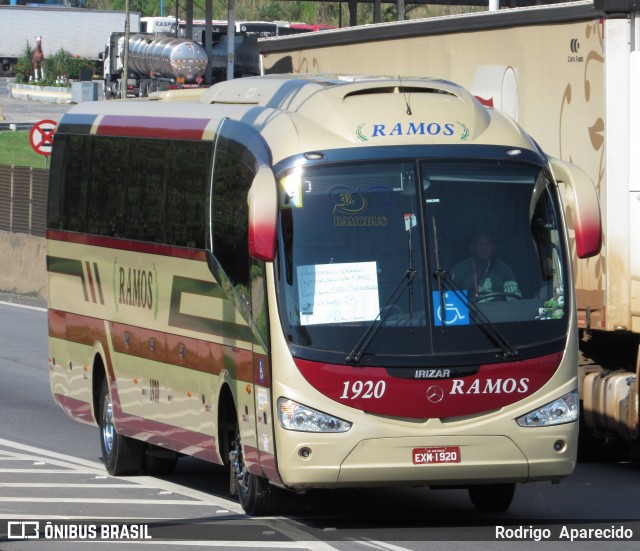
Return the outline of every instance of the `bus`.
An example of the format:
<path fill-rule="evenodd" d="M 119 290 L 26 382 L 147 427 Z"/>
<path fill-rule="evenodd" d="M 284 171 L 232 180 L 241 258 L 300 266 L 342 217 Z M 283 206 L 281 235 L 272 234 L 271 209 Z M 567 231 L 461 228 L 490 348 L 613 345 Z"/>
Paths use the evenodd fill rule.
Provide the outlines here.
<path fill-rule="evenodd" d="M 591 181 L 579 167 L 547 156 L 525 132 L 504 114 L 486 107 L 461 86 L 437 79 L 341 75 L 271 75 L 221 82 L 208 89 L 164 92 L 144 99 L 78 103 L 61 118 L 53 143 L 47 214 L 47 252 L 50 385 L 55 400 L 71 418 L 98 426 L 105 468 L 111 476 L 171 472 L 180 456 L 189 455 L 228 467 L 231 491 L 249 515 L 276 513 L 284 491 L 406 485 L 465 489 L 478 510 L 507 510 L 518 483 L 561 480 L 575 469 L 578 425 L 577 332 L 571 249 L 582 259 L 598 253 L 601 241 L 597 195 Z M 456 280 L 455 266 L 470 255 L 469 239 L 479 228 L 492 237 L 495 256 L 511 268 L 518 287 L 477 294 Z M 572 217 L 574 231 L 567 232 L 566 217 Z"/>

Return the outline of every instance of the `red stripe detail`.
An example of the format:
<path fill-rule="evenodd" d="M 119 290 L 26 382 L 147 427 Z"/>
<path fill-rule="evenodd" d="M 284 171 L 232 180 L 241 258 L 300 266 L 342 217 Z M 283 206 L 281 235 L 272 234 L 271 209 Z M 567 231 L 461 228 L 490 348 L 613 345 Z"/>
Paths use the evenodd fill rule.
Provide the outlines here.
<path fill-rule="evenodd" d="M 221 465 L 222 461 L 216 450 L 216 440 L 212 436 L 171 426 L 166 424 L 143 419 L 123 413 L 121 407 L 118 394 L 114 394 L 112 388 L 112 403 L 118 432 L 126 436 L 131 436 L 151 444 L 162 445 L 175 451 Z M 67 415 L 78 421 L 95 426 L 91 404 L 76 399 L 65 395 L 55 393 L 54 398 Z"/>
<path fill-rule="evenodd" d="M 122 410 L 104 327 L 104 321 L 89 317 L 49 309 L 49 337 L 63 339 L 93 347 L 97 341 L 101 343 L 105 356 L 105 360 L 112 400 L 115 426 L 120 434 L 133 437 L 154 444 L 161 444 L 175 451 L 216 463 L 221 463 L 214 437 L 131 415 Z M 54 397 L 58 403 L 69 416 L 80 421 L 94 425 L 96 424 L 93 415 L 92 405 L 69 396 L 55 393 Z"/>
<path fill-rule="evenodd" d="M 173 257 L 192 260 L 206 261 L 206 253 L 202 250 L 185 248 L 159 244 L 106 237 L 56 230 L 48 229 L 46 233 L 47 240 L 67 242 L 85 245 L 149 254 Z"/>
<path fill-rule="evenodd" d="M 275 455 L 258 449 L 245 444 L 243 456 L 248 471 L 252 474 L 259 476 L 263 476 L 272 481 L 282 482 L 277 467 Z"/>
<path fill-rule="evenodd" d="M 493 98 L 485 98 L 475 95 L 476 99 L 483 105 L 487 107 L 493 108 L 494 106 L 494 102 Z"/>
<path fill-rule="evenodd" d="M 209 123 L 210 119 L 199 119 L 164 117 L 106 115 L 101 119 L 96 135 L 111 136 L 142 137 L 193 140 L 202 140 L 205 128 Z"/>
<path fill-rule="evenodd" d="M 91 404 L 76 399 L 71 397 L 56 393 L 55 392 L 54 397 L 58 404 L 60 405 L 67 415 L 79 421 L 95 426 Z"/>
<path fill-rule="evenodd" d="M 521 361 L 482 365 L 475 375 L 446 379 L 404 379 L 391 376 L 392 370 L 378 367 L 361 368 L 354 370 L 352 366 L 319 363 L 298 359 L 294 362 L 306 380 L 320 392 L 331 399 L 347 406 L 376 414 L 419 419 L 455 417 L 491 411 L 521 401 L 543 387 L 558 369 L 563 357 L 562 352 Z"/>
<path fill-rule="evenodd" d="M 118 424 L 118 432 L 124 435 L 133 437 L 151 444 L 155 444 L 191 456 L 215 463 L 221 464 L 222 460 L 217 451 L 216 439 L 212 436 L 201 433 L 180 428 L 163 423 L 125 414 Z M 116 403 L 116 399 L 112 398 L 112 403 L 115 413 L 116 409 L 122 416 L 120 404 Z"/>
<path fill-rule="evenodd" d="M 253 353 L 249 350 L 212 342 L 114 322 L 109 322 L 112 343 L 115 352 L 143 359 L 150 359 L 196 371 L 218 375 L 226 367 L 235 366 L 235 378 L 238 382 L 253 383 Z M 49 309 L 49 337 L 93 347 L 97 341 L 101 343 L 106 354 L 108 354 L 107 340 L 103 320 L 82 315 Z M 264 381 L 260 381 L 260 386 L 270 387 L 268 360 L 264 355 Z M 152 337 L 155 341 L 154 353 L 150 352 L 149 342 Z M 124 345 L 124 333 L 129 333 L 129 346 Z M 184 354 L 181 359 L 178 346 L 184 344 Z M 114 378 L 114 372 L 110 370 L 110 376 Z"/>

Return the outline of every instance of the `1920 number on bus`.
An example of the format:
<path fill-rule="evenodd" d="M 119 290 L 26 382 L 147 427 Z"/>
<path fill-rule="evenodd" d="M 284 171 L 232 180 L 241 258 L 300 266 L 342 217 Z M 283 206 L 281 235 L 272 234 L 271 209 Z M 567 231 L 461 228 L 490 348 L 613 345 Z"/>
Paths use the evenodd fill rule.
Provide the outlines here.
<path fill-rule="evenodd" d="M 354 381 L 345 381 L 343 384 L 343 392 L 340 398 L 353 400 L 358 398 L 367 399 L 380 399 L 384 394 L 386 390 L 386 382 L 382 380 L 376 382 L 369 380 L 365 381 L 358 380 Z"/>

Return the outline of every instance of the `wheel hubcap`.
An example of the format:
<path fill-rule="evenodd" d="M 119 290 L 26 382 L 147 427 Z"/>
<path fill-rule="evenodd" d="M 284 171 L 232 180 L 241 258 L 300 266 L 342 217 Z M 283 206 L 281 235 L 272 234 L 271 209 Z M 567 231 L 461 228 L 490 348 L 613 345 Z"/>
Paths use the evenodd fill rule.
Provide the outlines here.
<path fill-rule="evenodd" d="M 238 436 L 235 441 L 235 445 L 234 450 L 230 453 L 232 461 L 231 467 L 233 470 L 237 484 L 239 494 L 244 494 L 246 495 L 249 490 L 249 474 L 244 463 L 242 453 L 240 437 Z"/>
<path fill-rule="evenodd" d="M 112 450 L 115 430 L 113 423 L 113 415 L 112 404 L 109 396 L 107 393 L 105 404 L 103 409 L 102 430 L 102 439 L 104 448 L 106 455 L 110 455 Z"/>

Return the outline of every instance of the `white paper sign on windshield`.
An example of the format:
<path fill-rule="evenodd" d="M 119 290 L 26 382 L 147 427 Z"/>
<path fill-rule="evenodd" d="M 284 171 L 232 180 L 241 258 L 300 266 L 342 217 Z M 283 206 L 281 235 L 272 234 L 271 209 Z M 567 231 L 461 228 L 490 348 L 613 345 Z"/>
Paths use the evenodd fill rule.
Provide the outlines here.
<path fill-rule="evenodd" d="M 375 320 L 379 313 L 378 283 L 376 262 L 361 262 L 357 263 L 326 264 L 298 266 L 297 272 L 301 325 L 362 322 Z"/>

